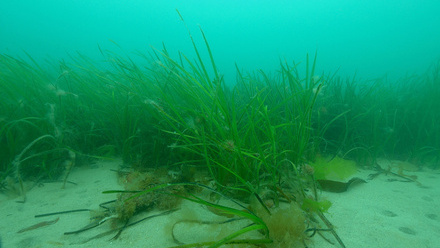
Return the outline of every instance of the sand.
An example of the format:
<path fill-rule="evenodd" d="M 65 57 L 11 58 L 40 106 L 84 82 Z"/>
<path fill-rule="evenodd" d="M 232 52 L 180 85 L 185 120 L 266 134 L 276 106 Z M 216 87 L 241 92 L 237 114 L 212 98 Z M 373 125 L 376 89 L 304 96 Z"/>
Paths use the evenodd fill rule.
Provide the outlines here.
<path fill-rule="evenodd" d="M 90 212 L 80 212 L 37 218 L 33 217 L 38 214 L 77 209 L 98 209 L 100 203 L 116 199 L 116 194 L 101 194 L 105 190 L 122 189 L 118 182 L 116 173 L 109 169 L 117 169 L 121 161 L 113 161 L 103 161 L 89 166 L 75 167 L 68 179 L 78 185 L 68 184 L 65 189 L 61 189 L 62 182 L 46 183 L 36 185 L 27 192 L 26 203 L 18 203 L 19 197 L 9 192 L 0 192 L 0 235 L 2 243 L 1 248 L 42 247 L 147 247 L 158 248 L 176 246 L 171 233 L 174 223 L 186 219 L 200 219 L 217 221 L 224 220 L 224 217 L 214 215 L 203 207 L 184 201 L 180 209 L 170 214 L 149 219 L 126 229 L 117 240 L 110 240 L 115 234 L 111 234 L 90 240 L 91 237 L 110 230 L 110 220 L 95 228 L 79 234 L 64 235 L 65 232 L 77 230 L 89 224 Z M 410 175 L 416 175 L 419 183 L 411 182 L 402 182 L 400 178 L 390 175 L 380 175 L 367 183 L 355 185 L 343 193 L 334 193 L 322 192 L 321 198 L 330 200 L 333 204 L 326 215 L 347 247 L 403 247 L 440 247 L 440 171 L 425 169 L 421 171 L 404 171 Z M 216 225 L 187 224 L 183 223 L 174 226 L 174 235 L 180 241 L 185 243 L 211 240 L 216 237 L 219 231 Z M 339 247 L 330 244 L 316 234 L 310 247 Z M 53 221 L 59 218 L 56 223 L 20 233 L 18 231 L 44 221 Z M 356 176 L 365 179 L 374 171 L 360 170 Z M 137 219 L 159 213 L 159 211 L 138 215 Z M 229 224 L 231 229 L 244 223 Z M 31 182 L 26 186 L 31 188 Z"/>

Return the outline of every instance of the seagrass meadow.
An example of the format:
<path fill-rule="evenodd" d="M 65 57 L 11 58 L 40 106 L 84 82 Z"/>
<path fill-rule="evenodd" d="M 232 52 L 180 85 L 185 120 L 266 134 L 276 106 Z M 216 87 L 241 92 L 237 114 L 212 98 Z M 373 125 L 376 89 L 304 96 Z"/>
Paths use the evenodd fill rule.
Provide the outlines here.
<path fill-rule="evenodd" d="M 113 235 L 114 243 L 129 232 L 132 225 L 143 225 L 138 215 L 153 212 L 157 215 L 179 214 L 180 205 L 190 202 L 223 219 L 176 220 L 167 232 L 176 247 L 312 247 L 316 238 L 322 238 L 338 247 L 345 247 L 344 238 L 326 216 L 332 210 L 332 201 L 322 197 L 322 191 L 342 193 L 353 187 L 363 187 L 367 179 L 357 176 L 358 171 L 369 171 L 371 182 L 379 175 L 419 184 L 424 184 L 408 171 L 439 170 L 440 162 L 440 65 L 433 64 L 424 74 L 404 77 L 395 82 L 388 81 L 386 77 L 369 80 L 339 77 L 337 72 L 324 73 L 315 70 L 320 56 L 308 55 L 298 63 L 281 60 L 276 71 L 244 71 L 237 66 L 235 83 L 226 83 L 202 30 L 204 46 L 197 46 L 191 37 L 196 59 L 188 58 L 183 54 L 171 55 L 166 48 L 152 49 L 151 53 L 128 56 L 101 49 L 102 59 L 99 63 L 79 53 L 67 61 L 49 61 L 43 65 L 30 57 L 21 58 L 0 54 L 0 192 L 22 205 L 29 204 L 27 195 L 39 185 L 56 183 L 60 192 L 75 185 L 68 175 L 75 170 L 83 169 L 85 174 L 92 163 L 109 160 L 121 161 L 113 172 L 118 178 L 120 187 L 99 189 L 114 200 L 105 203 L 95 202 L 99 210 L 79 209 L 59 209 L 68 212 L 91 211 L 90 225 L 65 235 L 78 235 L 96 227 Z M 177 234 L 180 225 L 186 225 L 195 230 L 203 226 L 223 226 L 219 235 L 204 239 L 182 239 Z M 56 225 L 54 221 L 18 231 L 25 232 L 47 225 Z M 209 234 L 211 229 L 202 227 L 199 232 Z M 63 211 L 46 214 L 63 216 Z M 202 59 L 201 52 L 209 54 L 208 59 Z M 412 230 L 403 228 L 402 232 L 411 234 Z M 383 160 L 392 162 L 384 167 Z M 103 229 L 104 222 L 112 223 Z"/>

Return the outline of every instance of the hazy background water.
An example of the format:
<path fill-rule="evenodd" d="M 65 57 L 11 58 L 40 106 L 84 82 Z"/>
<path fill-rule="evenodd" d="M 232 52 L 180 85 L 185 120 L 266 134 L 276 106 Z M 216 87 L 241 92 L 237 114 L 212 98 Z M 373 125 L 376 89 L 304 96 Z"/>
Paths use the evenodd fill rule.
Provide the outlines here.
<path fill-rule="evenodd" d="M 387 74 L 392 80 L 408 73 L 423 73 L 433 62 L 437 62 L 440 57 L 440 0 L 325 0 L 279 1 L 247 0 L 182 0 L 178 1 L 164 0 L 127 0 L 21 0 L 11 1 L 1 0 L 0 5 L 0 52 L 20 56 L 26 51 L 38 60 L 66 58 L 77 51 L 98 60 L 102 60 L 98 46 L 120 53 L 130 54 L 136 51 L 149 52 L 152 47 L 161 48 L 163 42 L 174 55 L 179 50 L 190 56 L 194 56 L 187 31 L 176 12 L 178 8 L 198 44 L 203 44 L 198 25 L 202 27 L 208 39 L 220 70 L 230 82 L 235 76 L 235 63 L 245 70 L 258 69 L 272 71 L 277 69 L 280 59 L 304 61 L 307 53 L 313 54 L 318 51 L 319 71 L 331 72 L 340 67 L 340 74 L 347 77 L 356 74 L 363 79 L 378 77 Z M 120 45 L 122 52 L 112 41 Z"/>

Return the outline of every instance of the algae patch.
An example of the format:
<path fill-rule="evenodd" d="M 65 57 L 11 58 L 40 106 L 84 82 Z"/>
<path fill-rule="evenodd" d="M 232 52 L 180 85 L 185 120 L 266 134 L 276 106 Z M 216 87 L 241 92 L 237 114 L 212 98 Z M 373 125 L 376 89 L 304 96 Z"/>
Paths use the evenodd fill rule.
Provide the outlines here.
<path fill-rule="evenodd" d="M 325 157 L 317 157 L 315 161 L 311 165 L 314 169 L 314 175 L 317 180 L 323 179 L 341 181 L 345 180 L 354 174 L 355 174 L 357 169 L 355 161 L 349 160 L 344 159 L 339 157 L 336 157 L 330 160 L 329 158 Z"/>

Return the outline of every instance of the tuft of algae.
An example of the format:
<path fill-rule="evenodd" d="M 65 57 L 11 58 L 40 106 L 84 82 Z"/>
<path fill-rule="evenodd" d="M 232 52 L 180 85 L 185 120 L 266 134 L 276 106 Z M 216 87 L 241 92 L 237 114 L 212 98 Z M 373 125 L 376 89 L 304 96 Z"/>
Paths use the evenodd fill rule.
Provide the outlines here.
<path fill-rule="evenodd" d="M 301 209 L 308 212 L 318 212 L 327 213 L 329 208 L 332 206 L 332 203 L 328 200 L 315 201 L 314 199 L 309 198 L 305 198 L 301 206 Z"/>
<path fill-rule="evenodd" d="M 278 207 L 271 208 L 271 214 L 267 213 L 261 205 L 254 203 L 251 207 L 256 213 L 266 224 L 268 228 L 270 237 L 274 242 L 266 245 L 267 248 L 281 248 L 300 247 L 304 247 L 304 243 L 307 238 L 305 234 L 306 226 L 306 216 L 304 212 L 296 203 L 293 202 L 288 204 L 282 204 Z"/>
<path fill-rule="evenodd" d="M 120 221 L 127 221 L 135 214 L 142 211 L 155 208 L 159 210 L 169 210 L 178 206 L 182 199 L 173 195 L 174 194 L 185 195 L 187 191 L 183 186 L 179 185 L 165 188 L 163 190 L 151 192 L 147 194 L 143 194 L 131 199 L 135 193 L 129 193 L 119 194 L 116 203 L 116 212 Z M 125 190 L 130 191 L 142 191 L 163 183 L 173 183 L 180 179 L 173 176 L 174 175 L 162 167 L 158 169 L 153 169 L 149 171 L 141 172 L 136 171 L 129 173 L 120 180 L 123 182 Z"/>

